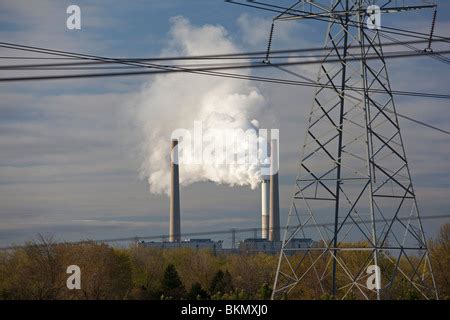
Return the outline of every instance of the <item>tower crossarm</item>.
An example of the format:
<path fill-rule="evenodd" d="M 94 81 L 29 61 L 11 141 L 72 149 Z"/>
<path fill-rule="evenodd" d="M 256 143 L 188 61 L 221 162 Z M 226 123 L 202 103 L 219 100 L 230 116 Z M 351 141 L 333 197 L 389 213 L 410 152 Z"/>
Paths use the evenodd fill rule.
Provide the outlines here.
<path fill-rule="evenodd" d="M 276 19 L 281 21 L 294 20 L 310 19 L 319 18 L 328 18 L 340 19 L 344 18 L 347 14 L 352 15 L 365 15 L 371 12 L 366 8 L 357 9 L 346 11 L 326 11 L 318 13 L 314 12 L 297 13 L 293 12 L 286 12 L 283 16 Z M 424 5 L 422 6 L 416 6 L 394 7 L 385 7 L 379 9 L 380 13 L 397 13 L 407 11 L 414 11 L 424 9 L 428 9 L 435 8 L 435 5 Z"/>
<path fill-rule="evenodd" d="M 425 1 L 408 1 L 415 3 L 408 5 L 404 5 L 406 1 L 367 1 L 362 1 L 362 6 L 358 8 L 353 8 L 349 10 L 341 10 L 337 7 L 325 3 L 331 1 L 305 0 L 299 1 L 288 7 L 284 7 L 267 3 L 262 1 L 244 0 L 225 0 L 231 3 L 259 9 L 271 11 L 278 14 L 274 19 L 279 21 L 323 18 L 342 19 L 348 15 L 352 16 L 359 15 L 365 15 L 369 13 L 367 8 L 373 4 L 377 4 L 379 2 L 379 13 L 394 13 L 410 11 L 415 11 L 425 9 L 432 9 L 436 7 L 436 4 L 427 2 L 424 4 L 418 4 Z M 397 3 L 401 2 L 402 6 Z"/>

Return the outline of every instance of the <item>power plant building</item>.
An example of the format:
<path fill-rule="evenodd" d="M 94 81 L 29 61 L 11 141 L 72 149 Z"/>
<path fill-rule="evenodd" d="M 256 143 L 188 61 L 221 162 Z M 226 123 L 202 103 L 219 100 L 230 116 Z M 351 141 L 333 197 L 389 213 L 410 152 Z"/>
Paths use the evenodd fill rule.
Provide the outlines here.
<path fill-rule="evenodd" d="M 146 242 L 142 241 L 137 244 L 139 245 L 150 248 L 165 249 L 185 248 L 198 249 L 209 249 L 215 251 L 222 251 L 222 241 L 214 241 L 210 239 L 189 239 L 175 242 L 171 241 L 166 241 L 158 242 L 154 241 Z"/>
<path fill-rule="evenodd" d="M 251 239 L 246 239 L 239 243 L 239 251 L 242 253 L 253 253 L 260 252 L 277 254 L 281 251 L 282 241 L 269 241 L 265 239 L 255 238 L 249 238 Z M 314 245 L 314 241 L 312 239 L 304 238 L 295 238 L 290 241 L 285 249 L 304 248 L 308 248 Z"/>

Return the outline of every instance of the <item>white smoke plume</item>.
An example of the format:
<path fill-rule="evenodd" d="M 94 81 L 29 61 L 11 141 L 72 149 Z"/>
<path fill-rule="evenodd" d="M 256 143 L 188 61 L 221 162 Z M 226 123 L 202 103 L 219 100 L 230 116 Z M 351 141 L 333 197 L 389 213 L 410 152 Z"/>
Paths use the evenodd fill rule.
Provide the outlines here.
<path fill-rule="evenodd" d="M 194 121 L 202 121 L 203 130 L 220 128 L 225 129 L 258 129 L 259 124 L 258 119 L 266 107 L 265 100 L 258 90 L 247 81 L 182 73 L 178 74 L 159 75 L 151 78 L 133 103 L 134 117 L 137 122 L 142 140 L 140 146 L 143 158 L 140 170 L 141 177 L 148 178 L 150 193 L 167 193 L 170 187 L 170 143 L 172 131 L 183 128 L 193 131 Z M 240 52 L 230 39 L 225 29 L 221 26 L 209 25 L 198 27 L 191 25 L 189 21 L 182 17 L 172 18 L 172 25 L 170 33 L 170 44 L 161 54 L 166 55 L 195 55 L 233 53 Z M 212 163 L 206 163 L 199 165 L 180 165 L 180 185 L 187 185 L 201 181 L 210 181 L 221 184 L 257 187 L 260 173 L 256 165 L 216 165 Z M 240 73 L 246 73 L 240 69 Z"/>

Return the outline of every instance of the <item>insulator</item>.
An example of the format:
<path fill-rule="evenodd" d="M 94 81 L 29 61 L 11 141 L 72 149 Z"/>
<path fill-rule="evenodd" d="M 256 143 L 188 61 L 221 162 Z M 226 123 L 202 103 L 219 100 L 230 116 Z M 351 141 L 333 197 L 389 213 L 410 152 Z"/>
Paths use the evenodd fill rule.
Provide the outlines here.
<path fill-rule="evenodd" d="M 435 26 L 437 15 L 437 9 L 436 7 L 434 11 L 433 18 L 431 28 L 430 35 L 428 43 L 428 48 L 425 50 L 431 52 L 432 50 L 432 43 L 434 32 Z"/>
<path fill-rule="evenodd" d="M 274 31 L 274 22 L 272 22 L 269 38 L 267 50 L 265 60 L 262 62 L 266 63 L 270 63 L 269 58 L 271 47 L 272 40 Z"/>

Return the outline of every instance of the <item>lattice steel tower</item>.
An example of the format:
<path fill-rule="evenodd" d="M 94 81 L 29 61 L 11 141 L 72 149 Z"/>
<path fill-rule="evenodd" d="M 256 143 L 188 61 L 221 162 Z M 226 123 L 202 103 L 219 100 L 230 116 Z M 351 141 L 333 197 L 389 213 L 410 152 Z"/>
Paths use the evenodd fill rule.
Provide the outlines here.
<path fill-rule="evenodd" d="M 311 298 L 329 295 L 335 298 L 380 299 L 398 298 L 398 292 L 409 292 L 407 298 L 438 298 L 425 239 L 395 107 L 380 37 L 382 30 L 371 30 L 366 23 L 368 6 L 378 5 L 380 14 L 434 7 L 436 5 L 417 1 L 379 1 L 349 0 L 317 1 L 299 1 L 288 9 L 261 1 L 233 1 L 249 6 L 275 9 L 281 12 L 273 21 L 305 19 L 317 19 L 328 22 L 325 44 L 326 56 L 322 62 L 317 80 L 318 88 L 315 93 L 302 150 L 298 174 L 279 260 L 272 298 L 286 298 L 297 291 L 297 297 Z M 316 244 L 308 248 L 294 248 L 292 240 L 299 237 L 314 239 Z M 374 276 L 380 269 L 378 286 Z"/>
<path fill-rule="evenodd" d="M 378 30 L 368 30 L 366 23 L 368 6 L 378 4 L 381 13 L 393 12 L 430 7 L 426 5 L 408 6 L 389 1 L 334 0 L 325 5 L 319 1 L 301 2 L 281 16 L 279 20 L 318 17 L 329 21 L 325 44 L 327 56 L 322 62 L 317 80 L 320 87 L 316 90 L 301 155 L 300 166 L 280 256 L 274 287 L 273 298 L 283 298 L 298 290 L 314 296 L 328 294 L 337 298 L 387 299 L 395 296 L 396 291 L 409 292 L 410 297 L 427 298 L 438 298 L 425 239 L 398 120 Z M 293 248 L 289 243 L 296 237 L 310 237 L 317 243 L 309 248 Z M 377 273 L 377 266 L 380 270 L 378 287 L 369 277 Z M 327 59 L 335 59 L 336 55 L 340 59 L 340 63 L 328 63 Z"/>

